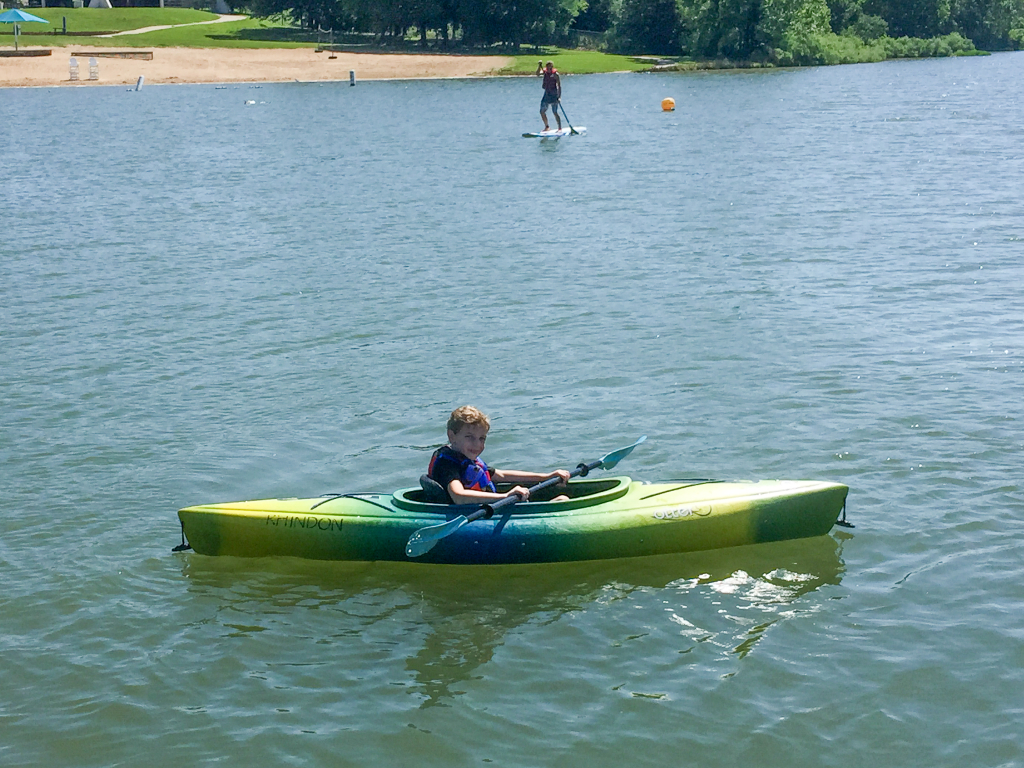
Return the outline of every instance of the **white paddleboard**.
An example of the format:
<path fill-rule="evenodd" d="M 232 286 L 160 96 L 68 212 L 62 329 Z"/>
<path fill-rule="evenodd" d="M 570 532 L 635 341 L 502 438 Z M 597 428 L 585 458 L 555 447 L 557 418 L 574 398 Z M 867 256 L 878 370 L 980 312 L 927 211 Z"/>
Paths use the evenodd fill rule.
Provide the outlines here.
<path fill-rule="evenodd" d="M 567 127 L 560 129 L 553 129 L 536 133 L 530 132 L 522 134 L 524 138 L 560 138 L 564 136 L 568 136 L 573 134 L 573 130 Z M 575 133 L 580 135 L 585 134 L 587 128 L 576 126 Z"/>

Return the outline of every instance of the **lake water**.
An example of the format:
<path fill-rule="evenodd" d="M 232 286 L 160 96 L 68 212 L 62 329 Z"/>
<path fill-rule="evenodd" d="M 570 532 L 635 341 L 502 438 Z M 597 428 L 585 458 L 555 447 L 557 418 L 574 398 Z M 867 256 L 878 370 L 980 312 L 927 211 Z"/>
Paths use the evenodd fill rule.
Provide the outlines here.
<path fill-rule="evenodd" d="M 23 766 L 331 765 L 499 766 L 1018 766 L 1024 764 L 1024 469 L 1024 265 L 1024 54 L 769 72 L 565 77 L 564 106 L 587 136 L 543 142 L 519 137 L 539 127 L 537 79 L 362 83 L 2 90 L 0 306 L 0 765 Z M 180 540 L 176 509 L 193 503 L 413 486 L 443 434 L 449 410 L 473 402 L 494 419 L 486 458 L 498 466 L 571 467 L 650 435 L 616 471 L 651 481 L 682 477 L 823 479 L 848 483 L 851 530 L 802 541 L 662 558 L 495 568 L 214 558 L 170 552 Z"/>

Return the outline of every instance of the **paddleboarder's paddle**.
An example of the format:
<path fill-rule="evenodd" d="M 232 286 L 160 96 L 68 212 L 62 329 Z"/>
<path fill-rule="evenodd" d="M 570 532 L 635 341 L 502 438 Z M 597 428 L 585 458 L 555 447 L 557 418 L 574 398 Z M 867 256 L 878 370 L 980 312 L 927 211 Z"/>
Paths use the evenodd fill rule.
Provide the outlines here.
<path fill-rule="evenodd" d="M 490 519 L 498 509 L 513 505 L 522 500 L 518 493 L 484 505 L 468 515 L 461 515 L 444 523 L 419 529 L 407 540 L 406 555 L 412 558 L 421 556 L 433 549 L 437 542 L 453 534 L 469 523 L 482 518 Z M 637 446 L 646 440 L 646 434 L 628 447 L 617 450 L 590 464 L 581 464 L 570 473 L 570 477 L 585 476 L 593 469 L 611 469 Z M 536 491 L 550 487 L 561 482 L 560 477 L 553 477 L 529 488 L 531 496 Z"/>
<path fill-rule="evenodd" d="M 562 105 L 560 99 L 557 105 L 561 108 L 563 116 L 565 117 L 566 121 L 570 128 L 571 134 L 575 135 L 579 135 L 579 133 L 572 125 Z"/>

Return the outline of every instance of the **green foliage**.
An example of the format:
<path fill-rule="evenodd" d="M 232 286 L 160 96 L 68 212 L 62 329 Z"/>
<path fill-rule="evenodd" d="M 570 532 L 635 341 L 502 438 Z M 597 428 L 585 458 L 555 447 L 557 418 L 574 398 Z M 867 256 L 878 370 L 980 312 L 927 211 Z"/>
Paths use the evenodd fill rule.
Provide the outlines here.
<path fill-rule="evenodd" d="M 798 34 L 788 37 L 783 48 L 775 50 L 775 61 L 781 65 L 822 65 L 875 62 L 887 59 L 937 57 L 973 54 L 977 52 L 970 40 L 957 33 L 930 39 L 903 37 L 899 38 L 881 37 L 869 44 L 853 34 L 840 35 L 826 34 Z"/>
<path fill-rule="evenodd" d="M 972 42 L 959 33 L 954 32 L 944 36 L 927 39 L 905 37 L 895 38 L 886 37 L 879 40 L 886 52 L 886 58 L 910 58 L 943 57 L 975 54 L 976 50 Z"/>
<path fill-rule="evenodd" d="M 764 31 L 761 27 L 763 4 L 762 0 L 681 0 L 683 18 L 682 41 L 683 52 L 692 56 L 714 59 L 720 58 L 747 59 L 762 53 L 765 49 Z"/>
<path fill-rule="evenodd" d="M 596 32 L 604 32 L 610 29 L 614 23 L 616 10 L 613 6 L 612 0 L 589 0 L 573 22 L 574 29 Z"/>
<path fill-rule="evenodd" d="M 373 32 L 381 43 L 402 43 L 411 30 L 415 30 L 424 46 L 430 40 L 445 48 L 457 37 L 463 46 L 483 47 L 497 44 L 512 49 L 524 44 L 548 44 L 563 37 L 576 17 L 587 7 L 587 0 L 248 0 L 250 12 L 265 17 L 286 11 L 308 27 L 348 31 Z"/>
<path fill-rule="evenodd" d="M 763 0 L 761 28 L 768 44 L 781 47 L 789 38 L 807 38 L 825 35 L 831 32 L 830 22 L 831 16 L 830 9 L 824 0 Z"/>
<path fill-rule="evenodd" d="M 774 50 L 774 59 L 779 65 L 786 66 L 809 65 L 825 65 L 876 62 L 886 59 L 885 49 L 879 44 L 867 44 L 855 35 L 837 35 L 831 32 L 825 33 L 796 33 L 788 35 L 784 41 L 783 46 Z"/>
<path fill-rule="evenodd" d="M 1015 39 L 1011 33 L 1014 29 L 1024 29 L 1024 0 L 827 0 L 830 8 L 832 29 L 839 33 L 852 33 L 866 41 L 878 39 L 887 34 L 895 38 L 905 37 L 921 39 L 942 38 L 951 33 L 958 33 L 990 51 L 1016 47 Z M 949 43 L 941 43 L 936 46 L 943 50 Z"/>
<path fill-rule="evenodd" d="M 866 44 L 888 35 L 888 24 L 885 20 L 878 16 L 862 13 L 844 30 L 856 36 Z"/>
<path fill-rule="evenodd" d="M 1021 35 L 1019 31 L 1024 30 L 1024 0 L 952 0 L 951 15 L 956 29 L 971 39 L 977 45 L 988 50 L 999 50 L 1019 47 Z"/>
<path fill-rule="evenodd" d="M 379 46 L 423 47 L 513 51 L 526 44 L 535 48 L 565 41 L 571 28 L 605 33 L 601 39 L 617 52 L 749 65 L 808 65 L 876 61 L 886 59 L 977 54 L 976 44 L 990 51 L 1024 47 L 1024 0 L 247 0 L 246 10 L 259 18 L 211 26 L 182 27 L 118 39 L 121 46 L 256 47 L 312 45 L 323 39 L 315 30 L 333 29 L 339 42 L 344 33 Z M 137 8 L 93 9 L 50 8 L 36 10 L 53 25 L 24 25 L 25 31 L 53 31 L 66 16 L 70 32 L 116 31 L 167 24 L 185 24 L 214 18 L 209 12 L 184 9 Z M 564 71 L 604 71 L 642 68 L 650 63 L 616 56 L 606 59 L 574 60 Z M 84 42 L 81 37 L 48 36 L 47 45 L 72 45 Z M 523 71 L 534 71 L 536 52 L 526 57 Z M 558 55 L 570 60 L 577 54 L 564 52 Z"/>
<path fill-rule="evenodd" d="M 536 45 L 547 43 L 564 34 L 575 17 L 585 5 L 585 0 L 465 0 L 459 9 L 464 41 L 471 44 L 488 45 L 496 43 L 515 48 L 524 43 Z"/>
<path fill-rule="evenodd" d="M 311 29 L 346 29 L 353 21 L 345 5 L 334 0 L 248 0 L 248 10 L 252 15 L 265 18 L 281 16 L 294 20 L 301 26 Z"/>
<path fill-rule="evenodd" d="M 615 50 L 625 53 L 641 53 L 667 55 L 676 55 L 681 52 L 680 35 L 682 28 L 682 14 L 677 0 L 622 0 L 616 25 L 613 46 Z"/>
<path fill-rule="evenodd" d="M 950 15 L 951 9 L 950 0 L 865 0 L 863 7 L 864 12 L 882 17 L 887 23 L 892 34 L 899 36 L 931 37 L 950 31 L 951 20 Z"/>
<path fill-rule="evenodd" d="M 511 51 L 523 45 L 548 45 L 564 40 L 569 28 L 605 32 L 609 47 L 617 52 L 752 62 L 819 63 L 841 61 L 875 61 L 888 50 L 900 55 L 932 55 L 932 51 L 962 52 L 963 44 L 948 35 L 957 34 L 993 49 L 1015 48 L 1024 44 L 1024 0 L 248 0 L 253 12 L 264 15 L 286 11 L 306 27 L 375 33 L 379 43 L 402 43 L 413 29 L 423 45 L 483 48 L 496 45 Z M 889 38 L 936 39 L 936 44 L 879 43 Z"/>
<path fill-rule="evenodd" d="M 841 33 L 845 31 L 862 12 L 862 7 L 864 0 L 826 0 L 830 11 L 830 26 L 832 30 L 837 33 Z"/>

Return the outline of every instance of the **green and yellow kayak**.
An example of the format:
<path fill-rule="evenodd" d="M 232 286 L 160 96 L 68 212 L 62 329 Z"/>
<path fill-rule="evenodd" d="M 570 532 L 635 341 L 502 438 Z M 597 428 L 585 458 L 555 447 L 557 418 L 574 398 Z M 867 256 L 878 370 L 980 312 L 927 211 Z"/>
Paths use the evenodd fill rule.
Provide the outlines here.
<path fill-rule="evenodd" d="M 566 493 L 568 500 L 545 500 L 545 494 L 464 526 L 414 561 L 453 564 L 493 564 L 608 559 L 704 550 L 824 535 L 834 526 L 845 507 L 847 485 L 813 481 L 724 482 L 708 480 L 685 480 L 652 484 L 617 477 L 569 481 L 568 487 L 548 489 L 547 498 Z M 413 533 L 478 508 L 429 503 L 420 487 L 390 493 L 352 493 L 302 499 L 274 499 L 191 506 L 177 512 L 189 545 L 199 554 L 253 557 L 288 556 L 325 560 L 407 560 L 406 544 Z"/>

